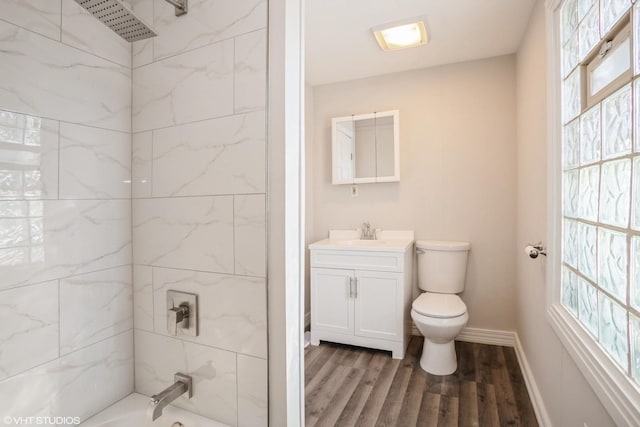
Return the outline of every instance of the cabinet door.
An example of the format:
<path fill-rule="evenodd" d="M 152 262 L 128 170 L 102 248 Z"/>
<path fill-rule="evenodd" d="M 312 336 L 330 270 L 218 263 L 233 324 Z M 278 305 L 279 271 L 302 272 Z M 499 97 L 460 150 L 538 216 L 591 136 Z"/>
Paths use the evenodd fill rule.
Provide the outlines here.
<path fill-rule="evenodd" d="M 403 319 L 402 304 L 402 293 L 403 275 L 399 273 L 356 271 L 357 282 L 355 303 L 354 307 L 355 313 L 355 335 L 365 337 L 399 341 L 402 337 L 402 323 Z"/>
<path fill-rule="evenodd" d="M 353 300 L 350 296 L 350 281 L 353 276 L 353 271 L 348 270 L 317 268 L 312 268 L 311 275 L 311 299 L 312 305 L 311 309 L 312 323 L 312 327 L 319 331 L 325 331 L 353 335 Z"/>

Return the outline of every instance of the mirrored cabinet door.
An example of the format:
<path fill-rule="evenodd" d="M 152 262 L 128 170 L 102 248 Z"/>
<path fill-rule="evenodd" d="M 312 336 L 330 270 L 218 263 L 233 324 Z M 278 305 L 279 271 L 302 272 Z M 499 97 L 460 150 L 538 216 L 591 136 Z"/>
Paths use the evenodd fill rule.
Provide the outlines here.
<path fill-rule="evenodd" d="M 342 117 L 332 119 L 332 184 L 342 184 L 388 182 L 399 181 L 399 114 L 397 110 Z"/>

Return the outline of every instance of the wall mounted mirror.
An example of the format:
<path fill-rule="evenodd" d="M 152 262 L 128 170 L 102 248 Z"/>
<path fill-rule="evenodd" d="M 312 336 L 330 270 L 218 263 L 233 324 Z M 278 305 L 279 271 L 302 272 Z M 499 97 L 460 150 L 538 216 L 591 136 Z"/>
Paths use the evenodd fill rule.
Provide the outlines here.
<path fill-rule="evenodd" d="M 399 110 L 380 112 L 342 117 L 332 118 L 332 184 L 339 184 L 395 182 L 400 181 L 399 154 Z"/>

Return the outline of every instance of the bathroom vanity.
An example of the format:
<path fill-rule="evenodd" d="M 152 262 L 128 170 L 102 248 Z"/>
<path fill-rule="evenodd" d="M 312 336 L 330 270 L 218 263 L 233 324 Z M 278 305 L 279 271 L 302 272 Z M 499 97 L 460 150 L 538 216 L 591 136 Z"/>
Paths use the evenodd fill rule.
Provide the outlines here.
<path fill-rule="evenodd" d="M 377 240 L 360 240 L 357 231 L 330 231 L 330 237 L 310 245 L 311 285 L 311 345 L 318 345 L 320 341 L 329 341 L 391 351 L 393 358 L 403 359 L 411 331 L 410 311 L 412 300 L 413 242 L 413 231 L 379 231 Z"/>

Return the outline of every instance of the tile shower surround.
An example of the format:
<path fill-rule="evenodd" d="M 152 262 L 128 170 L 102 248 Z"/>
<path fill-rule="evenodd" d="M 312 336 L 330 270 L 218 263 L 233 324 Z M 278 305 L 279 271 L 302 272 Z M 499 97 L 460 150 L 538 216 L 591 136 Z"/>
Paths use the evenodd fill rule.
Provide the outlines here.
<path fill-rule="evenodd" d="M 73 1 L 51 2 L 10 0 L 4 2 L 0 23 L 0 39 L 3 47 L 0 62 L 0 267 L 0 397 L 0 414 L 4 416 L 75 416 L 86 418 L 133 391 L 133 334 L 132 289 L 130 96 L 132 71 L 126 46 L 121 45 L 85 16 Z M 100 385 L 101 393 L 86 393 Z M 99 39 L 89 40 L 83 35 L 88 33 Z"/>
<path fill-rule="evenodd" d="M 191 0 L 189 14 L 175 18 L 173 7 L 160 1 L 142 0 L 133 4 L 134 9 L 159 32 L 157 39 L 133 43 L 132 165 L 134 294 L 135 368 L 136 391 L 146 394 L 154 393 L 173 383 L 173 372 L 184 370 L 192 374 L 199 392 L 192 399 L 180 398 L 175 402 L 178 406 L 232 425 L 267 426 L 267 354 L 265 252 L 265 173 L 266 0 L 232 2 Z M 198 294 L 201 311 L 198 337 L 169 337 L 166 332 L 166 291 L 172 289 Z"/>
<path fill-rule="evenodd" d="M 131 1 L 132 7 L 161 34 L 157 38 L 128 45 L 71 0 L 44 2 L 36 0 L 6 0 L 0 20 L 0 156 L 7 167 L 0 171 L 0 266 L 0 317 L 5 325 L 0 332 L 0 414 L 18 416 L 79 416 L 84 419 L 132 392 L 155 393 L 169 385 L 176 370 L 193 374 L 198 390 L 193 400 L 179 399 L 179 406 L 232 425 L 267 425 L 266 295 L 265 274 L 265 154 L 266 0 L 246 0 L 238 2 L 190 0 L 190 14 L 176 19 L 171 6 L 152 0 Z M 169 288 L 199 293 L 203 312 L 200 337 L 167 337 L 165 330 L 165 291 Z M 100 385 L 101 393 L 86 393 Z"/>

